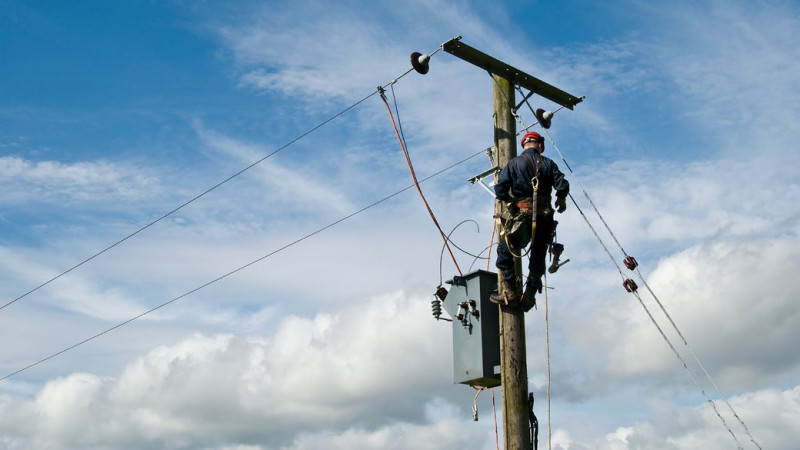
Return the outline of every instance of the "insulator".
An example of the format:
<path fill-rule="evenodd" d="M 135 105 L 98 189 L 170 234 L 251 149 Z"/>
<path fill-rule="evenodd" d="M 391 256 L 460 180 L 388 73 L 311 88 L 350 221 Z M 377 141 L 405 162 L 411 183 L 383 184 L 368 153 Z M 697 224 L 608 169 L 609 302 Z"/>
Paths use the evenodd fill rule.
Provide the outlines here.
<path fill-rule="evenodd" d="M 638 265 L 638 263 L 633 256 L 628 256 L 623 260 L 624 264 L 629 270 L 634 270 Z"/>
<path fill-rule="evenodd" d="M 441 317 L 442 313 L 441 305 L 441 301 L 437 298 L 438 299 L 435 299 L 431 302 L 432 306 L 432 311 L 433 315 L 437 320 Z"/>
<path fill-rule="evenodd" d="M 538 108 L 535 112 L 535 115 L 540 125 L 545 129 L 549 129 L 551 125 L 551 120 L 554 114 L 552 111 L 546 111 L 542 108 Z"/>
<path fill-rule="evenodd" d="M 424 75 L 428 73 L 429 69 L 429 65 L 430 55 L 424 54 L 417 52 L 413 52 L 410 57 L 411 63 L 413 68 L 419 73 Z"/>
<path fill-rule="evenodd" d="M 553 243 L 551 244 L 551 248 L 550 250 L 554 258 L 559 258 L 561 254 L 562 254 L 564 249 L 564 245 L 559 243 Z"/>
<path fill-rule="evenodd" d="M 627 292 L 631 293 L 633 292 L 637 292 L 638 288 L 637 284 L 631 279 L 627 279 L 622 283 Z"/>
<path fill-rule="evenodd" d="M 434 294 L 438 299 L 443 301 L 447 296 L 448 295 L 448 291 L 444 288 L 442 286 L 438 286 Z"/>
<path fill-rule="evenodd" d="M 476 308 L 477 302 L 473 299 L 469 299 L 465 302 L 461 302 L 463 306 L 468 309 L 468 313 L 476 317 L 477 317 L 479 316 L 479 312 Z"/>
<path fill-rule="evenodd" d="M 460 321 L 464 322 L 465 315 L 468 311 L 469 305 L 468 301 L 463 301 L 458 303 L 458 308 L 456 316 L 456 318 Z"/>

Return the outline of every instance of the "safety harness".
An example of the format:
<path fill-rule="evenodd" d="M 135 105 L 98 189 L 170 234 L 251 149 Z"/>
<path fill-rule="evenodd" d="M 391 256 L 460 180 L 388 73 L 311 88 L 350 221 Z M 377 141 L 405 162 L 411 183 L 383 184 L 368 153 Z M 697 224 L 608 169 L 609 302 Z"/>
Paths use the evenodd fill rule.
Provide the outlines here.
<path fill-rule="evenodd" d="M 519 201 L 515 204 L 520 211 L 516 214 L 507 213 L 503 218 L 504 222 L 503 231 L 505 242 L 510 253 L 516 258 L 524 256 L 521 251 L 520 254 L 516 254 L 509 238 L 522 232 L 521 228 L 527 216 L 531 218 L 531 224 L 530 235 L 528 238 L 521 234 L 520 251 L 530 243 L 532 244 L 535 238 L 537 224 L 536 219 L 537 214 L 540 207 L 549 208 L 550 196 L 542 196 L 543 205 L 539 205 L 540 200 L 538 192 L 538 187 L 539 183 L 538 178 L 541 165 L 541 159 L 538 154 L 535 162 L 529 153 L 522 153 L 523 156 L 529 168 L 533 171 L 534 175 L 531 180 L 532 192 L 532 196 Z"/>

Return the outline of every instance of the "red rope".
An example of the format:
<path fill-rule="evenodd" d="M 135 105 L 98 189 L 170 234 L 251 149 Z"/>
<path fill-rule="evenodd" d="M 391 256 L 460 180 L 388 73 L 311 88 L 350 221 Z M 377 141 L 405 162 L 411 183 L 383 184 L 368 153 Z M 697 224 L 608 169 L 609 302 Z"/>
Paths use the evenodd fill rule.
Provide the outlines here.
<path fill-rule="evenodd" d="M 456 268 L 460 275 L 463 275 L 454 255 L 449 245 L 447 237 L 441 228 L 421 189 L 411 162 L 410 157 L 404 144 L 397 127 L 393 114 L 386 98 L 381 90 L 381 96 L 386 106 L 395 132 L 408 165 L 414 184 L 426 207 L 432 220 L 436 226 L 453 261 Z"/>

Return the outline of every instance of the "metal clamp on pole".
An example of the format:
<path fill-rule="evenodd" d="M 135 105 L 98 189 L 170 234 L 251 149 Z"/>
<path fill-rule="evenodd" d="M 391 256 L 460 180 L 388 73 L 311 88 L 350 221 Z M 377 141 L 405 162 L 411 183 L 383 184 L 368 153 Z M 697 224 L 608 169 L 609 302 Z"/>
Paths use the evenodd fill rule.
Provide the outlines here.
<path fill-rule="evenodd" d="M 468 179 L 469 183 L 474 184 L 479 181 L 481 185 L 492 197 L 495 197 L 495 193 L 483 180 L 488 177 L 500 172 L 501 170 L 499 166 L 495 165 L 494 167 Z"/>

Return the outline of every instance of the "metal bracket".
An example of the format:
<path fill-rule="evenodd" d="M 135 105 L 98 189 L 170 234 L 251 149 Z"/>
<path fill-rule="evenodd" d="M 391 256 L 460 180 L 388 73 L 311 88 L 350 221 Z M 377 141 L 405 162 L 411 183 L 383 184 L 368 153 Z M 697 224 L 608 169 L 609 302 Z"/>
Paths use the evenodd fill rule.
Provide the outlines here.
<path fill-rule="evenodd" d="M 485 184 L 483 180 L 488 177 L 500 172 L 501 170 L 499 166 L 496 166 L 468 179 L 469 183 L 474 184 L 479 181 L 481 185 L 487 192 L 489 192 L 492 197 L 496 196 L 494 191 L 486 184 Z"/>

